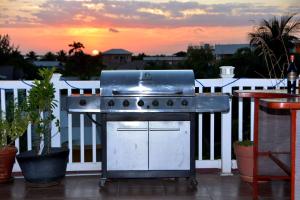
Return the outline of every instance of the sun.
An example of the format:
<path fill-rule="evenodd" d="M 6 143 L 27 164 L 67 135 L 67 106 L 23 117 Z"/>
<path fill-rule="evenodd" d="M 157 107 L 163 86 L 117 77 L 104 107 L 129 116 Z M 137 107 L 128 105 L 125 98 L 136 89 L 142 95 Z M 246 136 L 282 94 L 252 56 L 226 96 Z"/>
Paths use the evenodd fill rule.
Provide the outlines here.
<path fill-rule="evenodd" d="M 99 55 L 99 51 L 95 49 L 92 51 L 92 55 L 97 56 L 95 55 Z"/>

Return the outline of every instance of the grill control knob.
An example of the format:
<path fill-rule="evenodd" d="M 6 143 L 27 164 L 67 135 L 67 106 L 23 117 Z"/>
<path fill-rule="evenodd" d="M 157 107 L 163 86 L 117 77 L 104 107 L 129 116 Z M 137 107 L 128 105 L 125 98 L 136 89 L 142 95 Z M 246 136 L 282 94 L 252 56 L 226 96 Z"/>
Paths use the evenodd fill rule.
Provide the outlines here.
<path fill-rule="evenodd" d="M 79 102 L 80 107 L 81 106 L 85 106 L 87 103 L 85 99 L 81 99 Z"/>
<path fill-rule="evenodd" d="M 173 106 L 174 103 L 171 99 L 166 102 L 167 106 Z"/>
<path fill-rule="evenodd" d="M 108 106 L 112 107 L 112 106 L 116 105 L 115 104 L 113 100 L 109 100 L 108 102 Z"/>
<path fill-rule="evenodd" d="M 139 100 L 137 104 L 139 104 L 137 105 L 141 107 L 144 106 L 144 101 L 143 100 Z"/>
<path fill-rule="evenodd" d="M 159 106 L 159 104 L 158 100 L 153 100 L 152 103 L 153 106 Z"/>
<path fill-rule="evenodd" d="M 184 101 L 183 99 L 181 103 L 182 105 L 183 106 L 187 106 L 188 104 L 188 102 L 185 98 Z"/>
<path fill-rule="evenodd" d="M 128 100 L 124 100 L 123 102 L 123 106 L 126 107 L 128 107 L 130 104 Z"/>

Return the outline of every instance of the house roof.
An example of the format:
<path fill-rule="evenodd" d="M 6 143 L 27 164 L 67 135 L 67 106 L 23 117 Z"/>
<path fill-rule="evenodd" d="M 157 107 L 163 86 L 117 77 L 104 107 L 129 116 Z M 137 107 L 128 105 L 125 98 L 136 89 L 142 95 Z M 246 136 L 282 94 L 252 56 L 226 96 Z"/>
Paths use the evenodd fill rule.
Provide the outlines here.
<path fill-rule="evenodd" d="M 150 56 L 148 57 L 144 57 L 143 60 L 146 61 L 181 61 L 186 60 L 186 57 L 183 57 L 169 56 L 160 57 L 156 56 Z"/>
<path fill-rule="evenodd" d="M 234 54 L 237 50 L 241 48 L 250 47 L 250 45 L 248 44 L 220 44 L 216 44 L 215 47 L 215 55 L 219 55 Z"/>
<path fill-rule="evenodd" d="M 111 49 L 109 50 L 108 50 L 102 53 L 104 55 L 130 55 L 133 53 L 123 49 Z"/>
<path fill-rule="evenodd" d="M 33 61 L 33 65 L 37 66 L 38 67 L 60 67 L 61 65 L 62 64 L 58 61 Z"/>

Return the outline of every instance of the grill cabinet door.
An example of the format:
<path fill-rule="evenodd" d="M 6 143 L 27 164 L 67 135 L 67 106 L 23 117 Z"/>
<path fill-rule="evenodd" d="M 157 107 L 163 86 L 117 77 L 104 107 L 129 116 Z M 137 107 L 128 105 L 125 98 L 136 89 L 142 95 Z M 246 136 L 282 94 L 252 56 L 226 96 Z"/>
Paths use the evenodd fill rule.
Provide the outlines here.
<path fill-rule="evenodd" d="M 190 170 L 190 121 L 150 121 L 149 124 L 149 170 Z"/>
<path fill-rule="evenodd" d="M 107 170 L 148 170 L 148 122 L 136 121 L 108 121 L 107 124 Z"/>

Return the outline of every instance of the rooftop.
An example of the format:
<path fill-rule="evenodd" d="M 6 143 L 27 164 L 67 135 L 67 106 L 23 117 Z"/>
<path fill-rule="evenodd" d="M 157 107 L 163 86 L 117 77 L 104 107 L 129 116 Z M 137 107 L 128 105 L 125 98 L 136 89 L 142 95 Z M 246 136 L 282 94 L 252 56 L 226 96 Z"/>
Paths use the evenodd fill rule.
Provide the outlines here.
<path fill-rule="evenodd" d="M 143 60 L 146 61 L 181 61 L 186 60 L 186 57 L 182 57 L 170 56 L 162 56 L 164 57 L 158 56 L 147 56 L 149 57 L 144 57 Z"/>
<path fill-rule="evenodd" d="M 105 51 L 101 54 L 106 55 L 130 55 L 133 53 L 131 52 L 130 52 L 124 49 L 111 49 L 106 51 Z"/>
<path fill-rule="evenodd" d="M 215 47 L 215 54 L 217 55 L 234 54 L 237 50 L 241 48 L 245 48 L 248 47 L 249 49 L 250 45 L 248 44 L 216 44 Z"/>
<path fill-rule="evenodd" d="M 58 61 L 33 61 L 33 64 L 38 67 L 60 67 L 61 65 L 62 64 Z"/>

